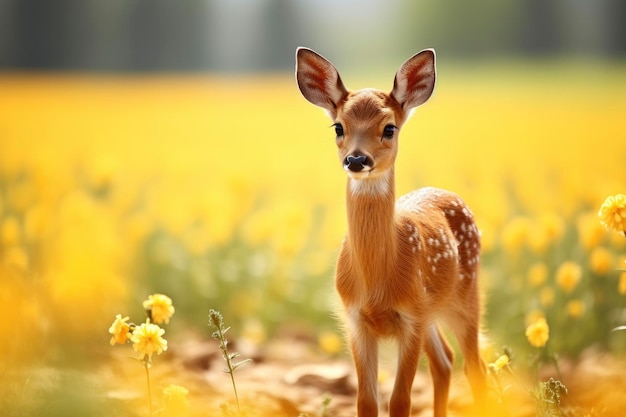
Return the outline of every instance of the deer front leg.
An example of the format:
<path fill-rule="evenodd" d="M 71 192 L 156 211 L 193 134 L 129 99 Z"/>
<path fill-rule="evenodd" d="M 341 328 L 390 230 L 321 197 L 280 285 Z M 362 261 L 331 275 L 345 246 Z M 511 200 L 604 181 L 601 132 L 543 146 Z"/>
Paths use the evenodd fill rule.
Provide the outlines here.
<path fill-rule="evenodd" d="M 378 414 L 378 344 L 377 339 L 373 333 L 368 329 L 366 325 L 359 320 L 353 324 L 353 328 L 350 334 L 350 344 L 358 380 L 357 389 L 357 413 L 358 417 L 376 417 Z"/>
<path fill-rule="evenodd" d="M 419 332 L 406 332 L 409 333 L 398 339 L 399 349 L 398 363 L 393 391 L 390 400 L 390 417 L 409 417 L 411 409 L 411 392 L 414 379 L 418 366 L 420 354 L 421 340 L 418 336 Z"/>

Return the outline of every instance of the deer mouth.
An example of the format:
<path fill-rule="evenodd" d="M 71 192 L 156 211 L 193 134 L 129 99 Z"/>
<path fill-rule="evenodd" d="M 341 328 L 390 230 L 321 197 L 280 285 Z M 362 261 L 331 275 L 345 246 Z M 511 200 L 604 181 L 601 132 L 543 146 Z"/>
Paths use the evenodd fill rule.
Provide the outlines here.
<path fill-rule="evenodd" d="M 373 168 L 369 166 L 363 166 L 362 170 L 357 171 L 351 170 L 348 166 L 344 166 L 344 168 L 349 177 L 353 179 L 362 179 L 370 177 L 374 169 L 375 168 Z"/>

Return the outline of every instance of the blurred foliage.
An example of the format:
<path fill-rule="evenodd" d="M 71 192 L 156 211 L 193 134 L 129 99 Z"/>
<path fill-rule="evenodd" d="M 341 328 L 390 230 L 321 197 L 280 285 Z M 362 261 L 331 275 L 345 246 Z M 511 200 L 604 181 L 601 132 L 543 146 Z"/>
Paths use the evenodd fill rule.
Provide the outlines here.
<path fill-rule="evenodd" d="M 327 336 L 337 328 L 331 313 L 336 306 L 332 278 L 336 252 L 344 232 L 344 175 L 336 158 L 333 132 L 326 117 L 300 97 L 292 77 L 131 77 L 6 74 L 0 77 L 0 268 L 0 357 L 4 376 L 14 364 L 65 363 L 96 357 L 108 344 L 107 329 L 116 313 L 135 314 L 132 309 L 150 293 L 166 293 L 175 301 L 179 331 L 193 327 L 208 335 L 206 317 L 209 307 L 221 310 L 237 335 L 261 344 L 285 326 L 318 337 L 321 349 L 341 351 L 341 345 Z M 626 349 L 624 334 L 609 329 L 626 322 L 626 278 L 623 272 L 626 238 L 603 230 L 596 213 L 605 196 L 624 191 L 626 155 L 622 114 L 626 113 L 626 80 L 623 67 L 610 68 L 568 63 L 537 66 L 500 65 L 442 69 L 434 99 L 417 112 L 403 130 L 397 169 L 398 195 L 428 184 L 458 191 L 472 208 L 484 236 L 482 280 L 486 299 L 486 328 L 495 345 L 511 344 L 518 353 L 530 348 L 523 333 L 528 322 L 543 314 L 551 328 L 549 350 L 574 356 L 594 343 L 619 353 Z M 391 86 L 391 78 L 371 85 Z"/>
<path fill-rule="evenodd" d="M 478 59 L 497 56 L 516 57 L 574 56 L 622 58 L 626 55 L 626 30 L 623 23 L 626 7 L 622 0 L 508 0 L 475 0 L 471 2 L 448 0 L 345 0 L 340 2 L 328 0 L 123 0 L 104 2 L 100 0 L 1 0 L 0 5 L 0 68 L 36 68 L 108 71 L 235 71 L 284 70 L 293 67 L 293 51 L 299 44 L 320 49 L 329 57 L 350 56 L 349 64 L 357 68 L 380 68 L 382 63 L 405 58 L 412 52 L 427 47 L 434 47 L 446 58 Z"/>

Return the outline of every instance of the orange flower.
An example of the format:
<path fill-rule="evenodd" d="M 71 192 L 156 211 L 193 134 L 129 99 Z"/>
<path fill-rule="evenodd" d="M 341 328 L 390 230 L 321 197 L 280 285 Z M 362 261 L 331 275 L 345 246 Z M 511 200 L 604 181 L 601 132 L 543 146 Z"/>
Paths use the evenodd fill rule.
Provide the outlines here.
<path fill-rule="evenodd" d="M 110 340 L 110 344 L 113 345 L 117 343 L 121 344 L 125 344 L 129 340 L 130 330 L 130 326 L 127 322 L 129 319 L 129 317 L 122 318 L 121 314 L 117 314 L 115 319 L 113 323 L 109 329 L 109 333 L 113 335 Z"/>

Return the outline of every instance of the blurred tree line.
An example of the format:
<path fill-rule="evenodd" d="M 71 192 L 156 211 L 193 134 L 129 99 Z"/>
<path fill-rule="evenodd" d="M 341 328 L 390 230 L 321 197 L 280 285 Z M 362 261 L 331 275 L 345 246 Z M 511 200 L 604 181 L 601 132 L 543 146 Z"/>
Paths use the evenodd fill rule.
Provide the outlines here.
<path fill-rule="evenodd" d="M 434 47 L 452 57 L 471 59 L 498 56 L 522 56 L 571 55 L 601 58 L 623 58 L 626 54 L 626 0 L 480 0 L 466 1 L 444 0 L 347 0 L 343 1 L 323 0 L 0 0 L 0 69 L 61 69 L 111 71 L 257 71 L 292 69 L 295 46 L 305 45 L 317 48 L 331 58 L 348 52 L 354 65 L 375 65 L 379 60 L 406 58 L 407 53 L 427 47 Z"/>

